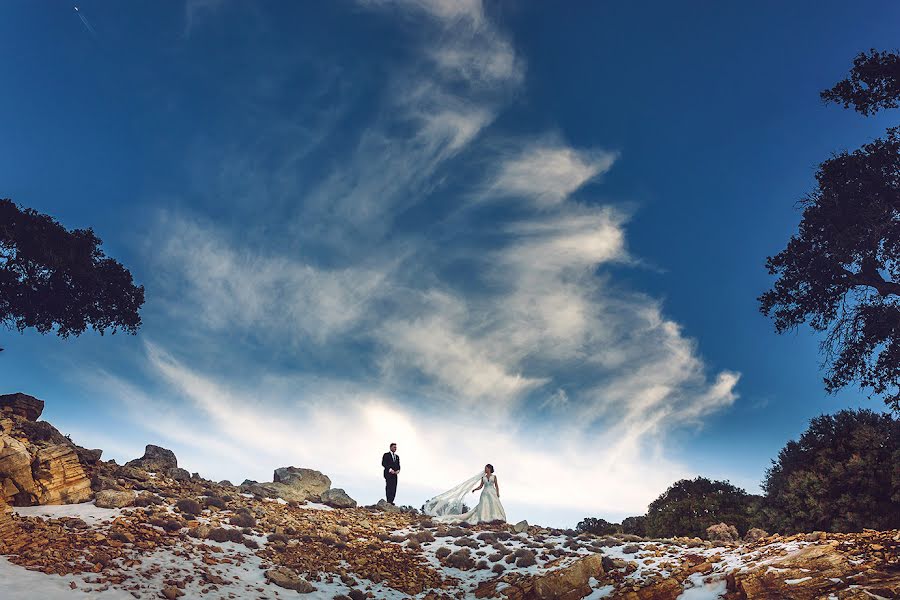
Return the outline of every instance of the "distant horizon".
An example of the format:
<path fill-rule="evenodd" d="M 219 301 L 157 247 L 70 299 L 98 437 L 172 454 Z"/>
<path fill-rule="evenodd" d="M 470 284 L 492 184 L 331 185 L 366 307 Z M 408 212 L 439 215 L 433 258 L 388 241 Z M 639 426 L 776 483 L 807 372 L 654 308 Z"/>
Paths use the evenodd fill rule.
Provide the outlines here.
<path fill-rule="evenodd" d="M 14 51 L 0 110 L 9 116 L 0 164 L 1 197 L 52 216 L 69 229 L 90 227 L 147 292 L 138 335 L 85 335 L 68 339 L 11 331 L 1 339 L 0 372 L 7 388 L 45 400 L 44 421 L 117 462 L 139 457 L 148 443 L 173 449 L 183 467 L 214 480 L 268 479 L 275 468 L 289 465 L 319 469 L 362 504 L 374 504 L 384 493 L 379 456 L 393 440 L 404 462 L 396 502 L 416 506 L 493 463 L 509 520 L 572 527 L 585 516 L 615 521 L 645 513 L 647 504 L 682 477 L 727 480 L 755 495 L 772 458 L 816 416 L 848 408 L 886 409 L 854 387 L 826 395 L 817 336 L 805 330 L 778 336 L 756 300 L 772 283 L 764 262 L 786 245 L 801 219 L 795 203 L 813 189 L 816 165 L 836 151 L 855 148 L 883 133 L 891 115 L 863 116 L 822 103 L 818 93 L 843 78 L 860 50 L 894 47 L 900 5 L 879 2 L 880 20 L 847 5 L 791 4 L 717 5 L 694 13 L 664 2 L 648 8 L 602 3 L 574 6 L 443 0 L 397 0 L 269 5 L 190 0 L 180 4 L 47 6 L 25 3 L 9 6 L 0 33 Z"/>

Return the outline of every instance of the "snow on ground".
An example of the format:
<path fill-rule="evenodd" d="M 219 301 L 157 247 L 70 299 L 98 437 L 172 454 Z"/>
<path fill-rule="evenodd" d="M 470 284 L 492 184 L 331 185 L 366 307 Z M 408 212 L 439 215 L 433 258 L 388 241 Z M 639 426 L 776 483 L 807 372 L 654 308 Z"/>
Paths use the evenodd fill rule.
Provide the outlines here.
<path fill-rule="evenodd" d="M 81 583 L 81 576 L 54 576 L 35 571 L 31 571 L 11 563 L 4 557 L 0 556 L 0 582 L 2 582 L 2 599 L 7 600 L 71 600 L 78 597 L 86 597 L 83 593 L 76 597 L 77 590 L 73 591 L 70 586 L 70 582 Z M 103 600 L 134 600 L 133 596 L 127 592 L 119 590 L 109 590 L 101 595 Z"/>
<path fill-rule="evenodd" d="M 121 514 L 121 509 L 109 509 L 96 507 L 93 502 L 87 502 L 76 504 L 34 506 L 26 507 L 13 507 L 13 513 L 23 517 L 38 517 L 47 519 L 70 518 L 80 518 L 90 525 L 107 521 L 111 521 Z"/>

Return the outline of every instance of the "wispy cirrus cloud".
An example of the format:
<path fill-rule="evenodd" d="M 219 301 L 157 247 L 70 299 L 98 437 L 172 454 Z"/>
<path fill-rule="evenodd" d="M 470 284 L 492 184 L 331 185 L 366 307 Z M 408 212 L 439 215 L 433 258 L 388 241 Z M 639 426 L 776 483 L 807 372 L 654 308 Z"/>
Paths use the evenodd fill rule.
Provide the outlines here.
<path fill-rule="evenodd" d="M 295 128 L 266 127 L 247 157 L 239 153 L 217 173 L 215 190 L 241 189 L 242 215 L 253 214 L 253 225 L 224 218 L 173 209 L 152 231 L 153 310 L 167 333 L 145 349 L 146 377 L 161 389 L 139 400 L 192 412 L 201 432 L 195 445 L 172 429 L 172 439 L 190 451 L 202 468 L 231 477 L 214 440 L 221 437 L 273 467 L 285 461 L 321 468 L 361 495 L 365 494 L 372 457 L 388 438 L 398 441 L 416 461 L 405 477 L 416 482 L 418 501 L 489 460 L 503 470 L 508 495 L 524 504 L 637 513 L 676 476 L 691 470 L 664 457 L 666 434 L 684 426 L 694 427 L 735 401 L 739 374 L 728 370 L 710 374 L 696 344 L 654 298 L 619 283 L 610 267 L 636 264 L 627 247 L 629 215 L 618 207 L 591 202 L 585 186 L 615 167 L 616 152 L 570 146 L 560 134 L 520 136 L 498 128 L 497 117 L 524 82 L 525 62 L 479 2 L 397 1 L 363 2 L 368 11 L 392 11 L 417 30 L 404 62 L 389 61 L 380 93 L 365 99 L 365 121 L 328 135 L 341 116 L 316 111 L 302 143 L 278 132 Z M 554 472 L 556 486 L 533 486 L 534 471 Z M 304 169 L 319 152 L 336 156 Z M 109 386 L 135 397 L 134 385 Z M 204 355 L 214 345 L 215 362 Z"/>
<path fill-rule="evenodd" d="M 616 153 L 603 151 L 581 152 L 560 143 L 537 142 L 526 146 L 518 155 L 510 157 L 501 163 L 495 176 L 489 184 L 489 195 L 495 197 L 518 198 L 528 200 L 541 207 L 548 207 L 561 203 L 587 182 L 604 173 L 611 168 L 617 157 Z"/>

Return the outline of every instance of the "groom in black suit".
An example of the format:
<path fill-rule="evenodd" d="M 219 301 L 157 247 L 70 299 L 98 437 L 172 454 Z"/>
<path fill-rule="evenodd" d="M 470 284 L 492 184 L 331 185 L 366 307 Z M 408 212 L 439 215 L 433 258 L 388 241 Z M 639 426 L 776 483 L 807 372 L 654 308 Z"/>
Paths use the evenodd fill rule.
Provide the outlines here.
<path fill-rule="evenodd" d="M 387 502 L 393 505 L 396 493 L 397 485 L 397 475 L 400 470 L 400 463 L 399 456 L 396 454 L 397 444 L 392 442 L 389 447 L 389 452 L 383 454 L 382 465 L 384 469 L 384 477 L 386 481 L 386 498 Z"/>

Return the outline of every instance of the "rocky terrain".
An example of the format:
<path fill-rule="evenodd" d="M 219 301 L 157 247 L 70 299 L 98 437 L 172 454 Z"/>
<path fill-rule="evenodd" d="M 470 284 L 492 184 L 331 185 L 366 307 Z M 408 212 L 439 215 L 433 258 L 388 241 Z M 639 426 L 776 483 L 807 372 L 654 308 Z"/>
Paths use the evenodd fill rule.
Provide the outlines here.
<path fill-rule="evenodd" d="M 783 537 L 752 529 L 743 541 L 726 525 L 710 527 L 707 537 L 646 540 L 630 536 L 600 536 L 520 524 L 485 524 L 472 527 L 439 525 L 414 511 L 383 504 L 363 508 L 318 471 L 292 467 L 275 469 L 272 482 L 211 482 L 178 466 L 176 455 L 163 448 L 148 445 L 144 455 L 123 465 L 101 460 L 101 452 L 78 447 L 47 423 L 38 420 L 44 403 L 23 394 L 0 396 L 0 598 L 9 599 L 98 597 L 103 598 L 289 598 L 296 597 L 338 599 L 386 598 L 627 599 L 863 599 L 900 597 L 900 531 L 829 534 L 819 532 Z"/>

